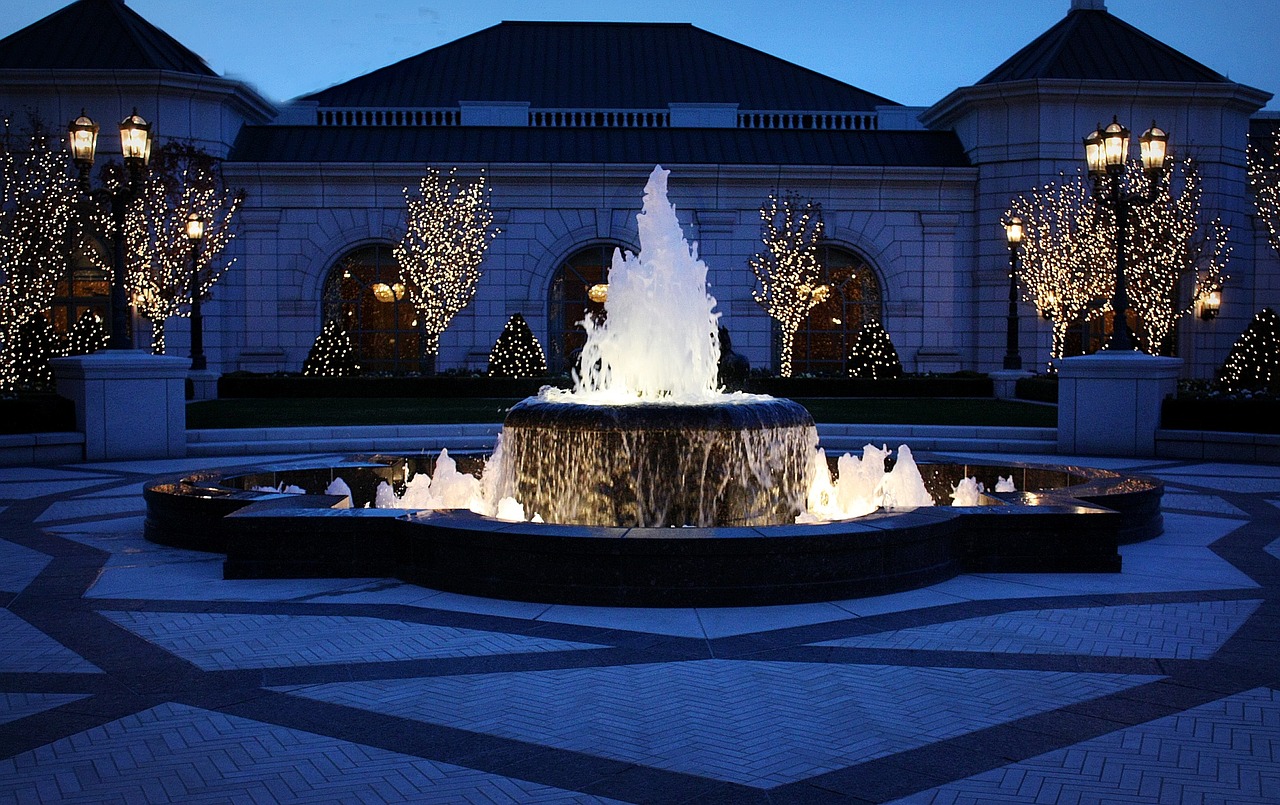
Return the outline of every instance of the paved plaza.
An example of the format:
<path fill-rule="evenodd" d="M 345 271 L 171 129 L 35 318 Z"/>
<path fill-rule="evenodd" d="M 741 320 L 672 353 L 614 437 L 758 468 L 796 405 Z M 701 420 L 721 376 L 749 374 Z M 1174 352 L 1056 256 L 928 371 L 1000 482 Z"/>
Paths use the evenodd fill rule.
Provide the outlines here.
<path fill-rule="evenodd" d="M 613 609 L 487 600 L 438 592 L 386 579 L 222 580 L 221 556 L 160 547 L 143 540 L 142 482 L 159 474 L 246 460 L 199 459 L 0 469 L 0 802 L 577 802 L 1246 803 L 1280 799 L 1280 467 L 1152 460 L 1079 459 L 1079 463 L 1148 473 L 1166 481 L 1164 536 L 1123 549 L 1122 574 L 967 575 L 914 592 L 818 604 L 734 609 Z"/>

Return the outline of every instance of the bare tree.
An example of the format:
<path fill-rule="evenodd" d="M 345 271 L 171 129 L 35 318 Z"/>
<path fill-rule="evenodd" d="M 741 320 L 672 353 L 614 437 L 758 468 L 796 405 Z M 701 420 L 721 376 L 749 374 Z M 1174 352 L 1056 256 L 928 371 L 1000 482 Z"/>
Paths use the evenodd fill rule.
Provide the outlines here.
<path fill-rule="evenodd" d="M 750 264 L 760 285 L 752 291 L 754 300 L 778 323 L 781 333 L 780 372 L 783 377 L 791 377 L 795 335 L 811 309 L 822 302 L 831 291 L 826 285 L 819 285 L 820 269 L 817 257 L 817 246 L 823 232 L 822 206 L 795 193 L 775 194 L 770 195 L 761 210 L 761 237 L 766 250 L 751 257 Z"/>
<path fill-rule="evenodd" d="M 130 258 L 127 281 L 139 313 L 152 324 L 152 353 L 165 353 L 165 326 L 170 316 L 189 316 L 194 295 L 206 300 L 213 286 L 236 261 L 223 255 L 235 234 L 236 217 L 244 192 L 227 189 L 221 176 L 220 161 L 195 146 L 173 141 L 157 149 L 139 199 L 130 207 L 126 221 Z M 203 234 L 196 248 L 193 266 L 193 245 L 187 234 L 187 221 L 193 214 L 202 222 Z"/>
<path fill-rule="evenodd" d="M 446 177 L 429 168 L 420 182 L 416 196 L 406 187 L 407 224 L 405 233 L 394 251 L 407 292 L 416 310 L 424 341 L 424 352 L 430 356 L 433 364 L 438 353 L 440 336 L 455 316 L 472 301 L 481 275 L 480 266 L 491 242 L 498 232 L 494 227 L 489 192 L 483 173 L 474 183 L 464 184 L 456 180 L 454 169 Z"/>
<path fill-rule="evenodd" d="M 57 282 L 69 274 L 72 255 L 82 247 L 84 238 L 75 180 L 68 171 L 69 159 L 60 141 L 39 119 L 33 117 L 25 130 L 15 131 L 6 118 L 0 150 L 0 389 L 14 389 L 29 373 L 18 369 L 30 363 L 27 353 L 51 356 L 62 351 L 46 321 L 36 322 L 37 317 L 44 319 L 54 297 Z M 29 343 L 34 334 L 52 343 Z"/>

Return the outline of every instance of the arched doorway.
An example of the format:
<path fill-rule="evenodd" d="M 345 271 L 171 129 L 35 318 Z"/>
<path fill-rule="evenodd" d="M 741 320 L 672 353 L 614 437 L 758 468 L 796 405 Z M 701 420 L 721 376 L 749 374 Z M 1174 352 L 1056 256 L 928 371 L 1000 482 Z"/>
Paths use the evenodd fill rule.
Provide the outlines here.
<path fill-rule="evenodd" d="M 401 280 L 391 245 L 376 244 L 353 249 L 338 259 L 326 278 L 323 291 L 323 320 L 339 320 L 351 339 L 356 351 L 356 359 L 364 371 L 398 373 L 433 370 L 424 351 L 419 324 L 407 288 Z"/>
<path fill-rule="evenodd" d="M 813 308 L 796 333 L 793 358 L 793 373 L 798 374 L 831 375 L 845 375 L 849 349 L 857 335 L 859 327 L 867 320 L 882 320 L 882 298 L 879 280 L 868 262 L 853 252 L 834 246 L 821 246 L 818 250 L 818 259 L 821 267 L 818 285 L 829 289 L 825 300 Z"/>
<path fill-rule="evenodd" d="M 558 267 L 553 276 L 549 296 L 549 369 L 555 373 L 572 370 L 572 361 L 585 343 L 585 332 L 580 324 L 588 315 L 599 318 L 604 317 L 604 304 L 598 288 L 594 295 L 591 289 L 606 285 L 615 249 L 624 247 L 618 244 L 598 244 L 576 251 Z"/>

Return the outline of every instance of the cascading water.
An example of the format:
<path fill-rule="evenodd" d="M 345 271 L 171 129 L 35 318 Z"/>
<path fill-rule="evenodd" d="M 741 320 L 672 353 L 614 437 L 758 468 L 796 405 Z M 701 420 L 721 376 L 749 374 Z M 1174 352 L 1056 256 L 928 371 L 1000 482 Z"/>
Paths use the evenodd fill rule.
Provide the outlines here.
<path fill-rule="evenodd" d="M 847 455 L 839 461 L 840 482 L 833 484 L 809 411 L 790 400 L 722 391 L 717 373 L 720 354 L 716 301 L 707 290 L 707 267 L 686 240 L 667 192 L 668 172 L 659 166 L 650 174 L 637 222 L 641 248 L 638 254 L 614 252 L 603 319 L 583 321 L 587 336 L 572 391 L 549 389 L 512 407 L 470 507 L 475 511 L 506 519 L 523 519 L 526 513 L 557 523 L 603 526 L 753 526 L 850 518 L 883 507 L 934 505 L 906 448 L 901 448 L 897 467 L 885 474 L 884 453 L 869 447 L 861 464 Z M 427 480 L 413 496 L 426 502 L 437 499 L 437 483 Z M 461 498 L 472 491 L 450 481 L 450 489 Z"/>

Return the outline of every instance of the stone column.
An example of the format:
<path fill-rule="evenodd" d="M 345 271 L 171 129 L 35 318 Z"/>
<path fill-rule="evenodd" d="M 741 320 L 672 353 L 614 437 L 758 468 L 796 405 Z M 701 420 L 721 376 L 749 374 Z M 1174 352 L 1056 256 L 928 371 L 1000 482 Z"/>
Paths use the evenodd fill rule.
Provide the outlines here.
<path fill-rule="evenodd" d="M 1178 358 L 1154 357 L 1138 352 L 1103 351 L 1093 355 L 1066 358 L 1059 362 L 1058 449 L 1063 454 L 1134 456 L 1153 456 L 1155 452 L 1155 434 L 1160 422 L 1162 400 L 1176 393 L 1178 378 L 1183 362 Z"/>
<path fill-rule="evenodd" d="M 85 435 L 85 461 L 124 459 L 184 457 L 186 452 L 185 383 L 190 364 L 189 358 L 153 355 L 133 350 L 105 350 L 89 355 L 51 359 L 58 394 L 72 400 L 75 406 L 77 429 Z"/>

